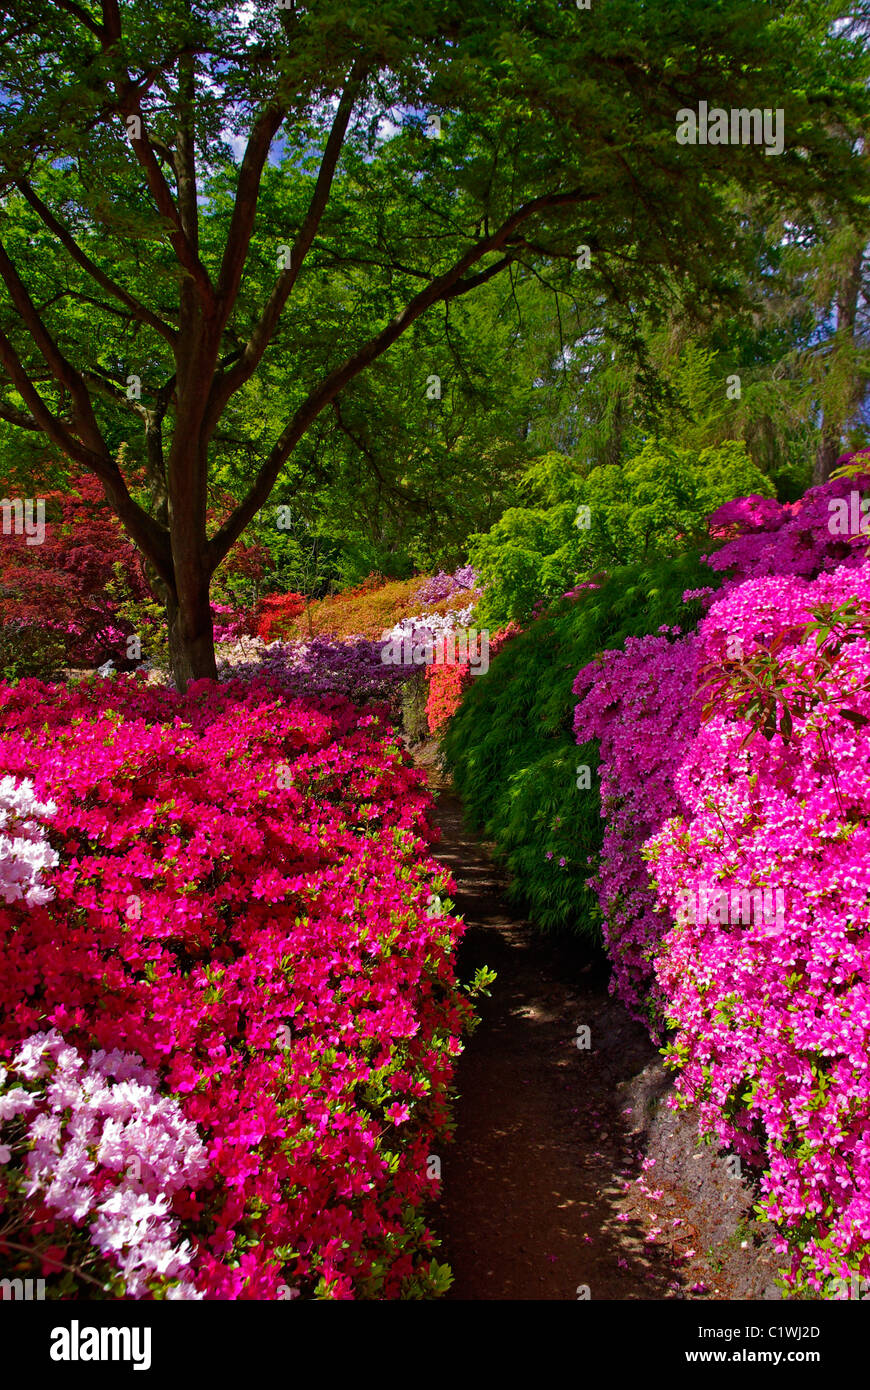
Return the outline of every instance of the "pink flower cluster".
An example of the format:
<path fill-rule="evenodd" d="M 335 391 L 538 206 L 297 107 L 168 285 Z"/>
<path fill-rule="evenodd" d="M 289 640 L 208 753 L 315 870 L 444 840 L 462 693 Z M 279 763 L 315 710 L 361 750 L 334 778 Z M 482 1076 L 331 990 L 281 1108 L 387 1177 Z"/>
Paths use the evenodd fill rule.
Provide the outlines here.
<path fill-rule="evenodd" d="M 42 872 L 55 866 L 59 859 L 47 839 L 45 821 L 57 810 L 52 802 L 43 803 L 34 798 L 32 782 L 25 779 L 19 785 L 11 775 L 0 778 L 0 896 L 7 904 L 20 900 L 30 905 L 51 900 L 52 890 L 42 880 Z"/>
<path fill-rule="evenodd" d="M 870 538 L 865 534 L 841 535 L 830 527 L 832 515 L 831 503 L 870 488 L 870 474 L 858 474 L 852 477 L 837 479 L 812 488 L 793 504 L 780 504 L 771 499 L 752 496 L 726 503 L 710 516 L 711 534 L 728 537 L 723 545 L 706 558 L 712 570 L 729 573 L 729 584 L 764 575 L 796 574 L 808 578 L 841 566 L 853 567 L 863 564 Z"/>
<path fill-rule="evenodd" d="M 870 1276 L 870 780 L 863 720 L 870 722 L 870 640 L 857 629 L 836 656 L 832 670 L 819 669 L 816 641 L 805 634 L 813 607 L 858 599 L 864 612 L 870 610 L 870 563 L 857 570 L 839 569 L 809 582 L 792 576 L 747 581 L 713 606 L 700 631 L 702 660 L 719 660 L 737 633 L 747 657 L 779 632 L 786 636 L 777 658 L 785 677 L 813 681 L 819 705 L 794 717 L 793 729 L 766 737 L 732 709 L 716 711 L 685 749 L 674 786 L 683 810 L 648 843 L 661 906 L 676 923 L 665 938 L 655 968 L 674 1034 L 669 1051 L 684 1101 L 698 1105 L 701 1124 L 735 1153 L 764 1169 L 762 1208 L 777 1228 L 779 1249 L 789 1253 L 788 1279 L 818 1291 L 833 1277 Z M 780 894 L 785 910 L 779 926 L 734 912 L 719 921 L 679 910 L 712 885 L 734 903 L 742 893 Z"/>
<path fill-rule="evenodd" d="M 293 1296 L 394 1298 L 426 1279 L 433 1243 L 419 1208 L 437 1189 L 427 1160 L 445 1134 L 448 1089 L 470 1010 L 455 981 L 453 956 L 462 923 L 426 910 L 433 895 L 450 889 L 446 874 L 428 854 L 430 798 L 387 724 L 338 695 L 296 699 L 274 678 L 194 684 L 183 697 L 130 676 L 63 689 L 28 680 L 0 690 L 0 758 L 12 775 L 32 781 L 37 798 L 57 804 L 49 835 L 61 861 L 45 875 L 55 896 L 44 904 L 0 903 L 0 1057 L 16 1058 L 25 1039 L 54 1030 L 93 1069 L 93 1051 L 141 1057 L 151 1091 L 179 1108 L 193 1153 L 205 1146 L 208 1172 L 161 1186 L 160 1210 L 149 1213 L 123 1194 L 107 1214 L 120 1223 L 166 1222 L 190 1250 L 187 1282 L 204 1297 L 259 1299 Z M 47 1200 L 50 1172 L 29 1200 L 28 1235 L 35 1263 L 70 1262 L 94 1206 L 57 1209 Z M 25 1158 L 6 1138 L 12 1158 L 0 1171 L 0 1228 L 15 1218 Z M 113 1246 L 120 1275 L 154 1291 L 177 1276 L 124 1265 L 137 1240 Z"/>
<path fill-rule="evenodd" d="M 834 534 L 829 503 L 863 484 L 854 478 L 827 483 L 788 508 L 761 498 L 738 499 L 712 518 L 720 528 L 739 528 L 709 560 L 713 568 L 733 571 L 722 590 L 704 594 L 708 610 L 697 633 L 674 640 L 676 630 L 634 640 L 579 673 L 575 725 L 578 741 L 599 738 L 605 834 L 598 883 L 616 991 L 637 1016 L 645 1013 L 656 1036 L 666 1023 L 672 1031 L 668 1052 L 682 1103 L 696 1105 L 701 1127 L 763 1173 L 761 1212 L 773 1223 L 791 1287 L 831 1293 L 831 1280 L 870 1275 L 870 781 L 866 757 L 870 724 L 870 570 L 866 537 Z"/>
<path fill-rule="evenodd" d="M 602 909 L 604 939 L 613 968 L 610 986 L 634 1016 L 644 1020 L 658 1036 L 661 1020 L 661 1003 L 652 966 L 664 926 L 642 853 L 643 844 L 679 806 L 672 783 L 679 762 L 698 725 L 698 710 L 686 696 L 694 682 L 697 641 L 693 635 L 679 640 L 679 629 L 663 629 L 660 633 L 626 640 L 624 651 L 610 651 L 580 670 L 572 690 L 581 697 L 575 710 L 574 731 L 578 743 L 599 739 L 602 815 L 606 820 L 598 874 L 593 879 Z"/>
<path fill-rule="evenodd" d="M 214 641 L 218 643 L 231 643 L 252 634 L 255 624 L 253 611 L 219 603 L 211 603 Z"/>

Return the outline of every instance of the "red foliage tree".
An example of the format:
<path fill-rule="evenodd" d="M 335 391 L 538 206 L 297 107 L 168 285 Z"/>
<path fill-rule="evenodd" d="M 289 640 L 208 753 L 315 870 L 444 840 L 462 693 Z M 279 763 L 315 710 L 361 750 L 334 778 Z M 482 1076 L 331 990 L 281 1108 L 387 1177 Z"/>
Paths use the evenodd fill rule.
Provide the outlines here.
<path fill-rule="evenodd" d="M 45 533 L 41 543 L 29 544 L 27 535 L 13 533 L 0 535 L 0 626 L 21 631 L 35 628 L 48 629 L 61 640 L 68 665 L 93 666 L 108 659 L 125 660 L 129 625 L 116 619 L 116 566 L 120 566 L 128 598 L 144 599 L 151 596 L 140 559 L 105 499 L 100 483 L 87 474 L 72 480 L 66 491 L 45 494 Z"/>

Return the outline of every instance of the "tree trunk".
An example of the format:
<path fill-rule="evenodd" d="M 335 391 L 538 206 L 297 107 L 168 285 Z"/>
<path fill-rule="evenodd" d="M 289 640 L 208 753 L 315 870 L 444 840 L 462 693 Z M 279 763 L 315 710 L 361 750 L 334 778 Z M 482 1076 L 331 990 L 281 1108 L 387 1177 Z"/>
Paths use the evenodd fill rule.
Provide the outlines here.
<path fill-rule="evenodd" d="M 866 374 L 858 369 L 853 359 L 848 359 L 850 363 L 850 378 L 841 400 L 826 408 L 822 431 L 822 438 L 817 451 L 812 483 L 817 484 L 826 482 L 843 452 L 843 432 L 862 399 L 866 383 Z M 850 351 L 855 347 L 857 313 L 862 284 L 865 247 L 864 238 L 854 231 L 851 250 L 840 268 L 836 298 L 836 339 Z"/>
<path fill-rule="evenodd" d="M 171 671 L 177 689 L 183 692 L 192 681 L 204 678 L 217 679 L 213 626 L 209 600 L 209 584 L 206 578 L 194 594 L 181 597 L 171 594 L 166 599 Z"/>
<path fill-rule="evenodd" d="M 813 485 L 820 485 L 828 480 L 843 450 L 839 430 L 835 433 L 825 431 L 817 449 L 813 475 Z"/>

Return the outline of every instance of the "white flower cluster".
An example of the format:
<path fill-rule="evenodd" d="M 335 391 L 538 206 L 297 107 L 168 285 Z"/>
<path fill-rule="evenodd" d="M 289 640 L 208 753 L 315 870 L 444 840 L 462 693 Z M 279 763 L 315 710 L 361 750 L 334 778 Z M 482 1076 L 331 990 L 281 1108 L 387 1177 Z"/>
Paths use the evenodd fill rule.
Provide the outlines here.
<path fill-rule="evenodd" d="M 0 897 L 8 904 L 22 899 L 28 906 L 44 904 L 54 896 L 54 890 L 40 881 L 42 872 L 57 865 L 58 856 L 49 843 L 41 820 L 56 813 L 57 808 L 54 802 L 42 803 L 35 798 L 33 783 L 26 779 L 17 784 L 11 775 L 0 778 Z"/>
<path fill-rule="evenodd" d="M 148 1297 L 154 1279 L 173 1281 L 163 1287 L 169 1299 L 201 1299 L 192 1279 L 192 1251 L 188 1242 L 178 1243 L 178 1224 L 170 1209 L 175 1191 L 193 1188 L 208 1172 L 207 1152 L 195 1125 L 184 1116 L 175 1100 L 156 1091 L 156 1077 L 135 1053 L 94 1051 L 87 1061 L 54 1029 L 26 1039 L 8 1069 L 0 1064 L 0 1137 L 4 1121 L 27 1115 L 29 1122 L 25 1142 L 25 1198 L 38 1193 L 47 1206 L 75 1225 L 87 1225 L 91 1242 L 122 1271 L 127 1296 Z M 0 1164 L 8 1164 L 14 1156 L 10 1145 L 0 1143 Z M 43 1084 L 32 1090 L 17 1081 Z"/>
<path fill-rule="evenodd" d="M 413 643 L 424 643 L 459 629 L 468 627 L 475 604 L 472 602 L 462 609 L 449 611 L 445 613 L 430 613 L 404 619 L 383 635 L 382 641 L 401 641 L 407 639 Z"/>

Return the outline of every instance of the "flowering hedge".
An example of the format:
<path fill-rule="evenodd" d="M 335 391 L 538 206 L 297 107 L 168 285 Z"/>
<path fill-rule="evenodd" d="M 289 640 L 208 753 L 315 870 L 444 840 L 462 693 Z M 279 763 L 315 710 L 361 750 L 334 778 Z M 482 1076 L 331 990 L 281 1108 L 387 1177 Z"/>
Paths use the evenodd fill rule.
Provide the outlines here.
<path fill-rule="evenodd" d="M 429 731 L 433 734 L 439 734 L 459 708 L 465 691 L 473 679 L 471 662 L 450 662 L 428 664 L 426 671 L 428 689 L 427 694 L 426 712 Z M 519 624 L 512 622 L 488 639 L 488 654 L 490 658 L 498 652 L 507 640 L 522 630 Z"/>
<path fill-rule="evenodd" d="M 224 658 L 219 668 L 221 674 L 237 678 L 256 679 L 264 674 L 280 683 L 282 690 L 295 696 L 316 699 L 339 696 L 358 704 L 381 702 L 394 718 L 398 718 L 401 706 L 401 687 L 411 674 L 420 668 L 399 663 L 385 663 L 382 659 L 383 643 L 362 638 L 345 640 L 321 635 L 307 640 L 273 643 L 264 649 L 260 644 L 247 642 L 240 644 L 237 661 Z"/>
<path fill-rule="evenodd" d="M 850 500 L 852 494 L 870 488 L 870 473 L 858 472 L 852 476 L 835 479 L 810 489 L 794 503 L 782 504 L 760 496 L 738 498 L 714 511 L 710 517 L 711 533 L 725 538 L 724 543 L 706 558 L 712 570 L 727 573 L 729 586 L 755 576 L 791 574 L 811 578 L 823 572 L 842 567 L 852 568 L 863 563 L 868 541 L 867 533 L 843 534 L 837 523 L 838 503 Z"/>
<path fill-rule="evenodd" d="M 688 742 L 697 726 L 698 714 L 685 692 L 693 683 L 696 657 L 694 636 L 678 640 L 681 629 L 662 627 L 660 634 L 627 639 L 622 651 L 612 651 L 581 669 L 574 683 L 574 693 L 581 696 L 574 715 L 575 738 L 581 745 L 594 738 L 599 741 L 601 805 L 605 822 L 599 869 L 592 881 L 601 905 L 603 938 L 613 967 L 611 989 L 634 1015 L 648 1023 L 656 1037 L 660 1034 L 662 1000 L 655 981 L 653 963 L 664 927 L 642 853 L 644 843 L 679 806 L 673 787 L 674 774 Z"/>
<path fill-rule="evenodd" d="M 748 581 L 717 603 L 702 626 L 700 658 L 718 665 L 735 633 L 742 638 L 742 662 L 777 672 L 783 698 L 766 726 L 750 713 L 752 701 L 730 702 L 722 685 L 709 718 L 685 750 L 674 785 L 685 812 L 668 821 L 648 845 L 661 906 L 676 923 L 664 939 L 655 969 L 674 1033 L 669 1050 L 682 1098 L 698 1105 L 701 1123 L 737 1154 L 764 1169 L 762 1210 L 777 1227 L 777 1247 L 788 1256 L 788 1280 L 818 1291 L 834 1276 L 870 1275 L 870 779 L 865 728 L 870 722 L 870 564 L 856 571 L 841 569 L 810 582 L 791 576 Z M 845 616 L 818 645 L 811 615 L 856 602 L 863 618 Z"/>
<path fill-rule="evenodd" d="M 870 1275 L 870 829 L 870 779 L 866 759 L 870 704 L 870 572 L 866 531 L 848 535 L 831 523 L 867 476 L 831 481 L 787 508 L 764 498 L 737 499 L 710 518 L 725 543 L 708 558 L 712 568 L 729 576 L 720 592 L 693 590 L 709 609 L 696 634 L 674 629 L 636 640 L 580 671 L 575 735 L 600 739 L 604 843 L 597 883 L 617 992 L 635 1013 L 646 1013 L 654 1032 L 673 1029 L 668 1052 L 682 1103 L 697 1105 L 701 1127 L 762 1171 L 760 1212 L 773 1223 L 791 1287 L 830 1293 L 830 1279 Z"/>
<path fill-rule="evenodd" d="M 255 609 L 242 609 L 231 605 L 212 602 L 210 606 L 213 624 L 214 643 L 232 643 L 255 633 L 257 624 L 257 614 Z"/>
<path fill-rule="evenodd" d="M 598 739 L 601 753 L 602 813 L 605 823 L 600 869 L 592 882 L 600 898 L 605 938 L 614 967 L 613 989 L 636 1016 L 644 1017 L 658 1037 L 663 1025 L 662 994 L 655 980 L 654 963 L 667 922 L 657 907 L 655 890 L 643 861 L 643 844 L 668 818 L 684 808 L 675 774 L 699 729 L 701 704 L 696 697 L 700 667 L 729 661 L 744 651 L 745 632 L 739 625 L 720 633 L 716 648 L 700 648 L 698 638 L 676 626 L 661 626 L 657 634 L 627 639 L 622 649 L 609 650 L 581 669 L 573 689 L 580 698 L 573 716 L 577 743 Z M 704 558 L 711 569 L 727 576 L 719 591 L 711 587 L 686 590 L 684 601 L 700 600 L 709 613 L 704 631 L 713 632 L 714 615 L 732 593 L 765 576 L 780 574 L 813 579 L 835 570 L 847 574 L 866 564 L 867 534 L 843 537 L 831 523 L 839 503 L 862 486 L 870 486 L 870 475 L 860 474 L 814 487 L 795 503 L 784 505 L 758 495 L 733 500 L 710 515 L 710 531 L 724 543 Z"/>
<path fill-rule="evenodd" d="M 411 579 L 385 581 L 377 576 L 371 576 L 361 585 L 310 603 L 303 618 L 296 620 L 296 636 L 324 633 L 343 638 L 363 636 L 371 640 L 379 639 L 385 631 L 420 612 L 422 606 L 427 607 L 429 613 L 447 613 L 467 606 L 476 595 L 460 585 L 455 588 L 444 598 L 424 606 L 417 596 L 423 586 L 419 575 Z"/>
<path fill-rule="evenodd" d="M 298 700 L 275 678 L 194 684 L 184 696 L 124 676 L 67 690 L 31 681 L 0 689 L 0 758 L 17 785 L 29 781 L 39 804 L 55 803 L 47 833 L 61 862 L 41 868 L 50 901 L 0 903 L 0 1206 L 6 1269 L 50 1275 L 58 1295 L 98 1287 L 107 1294 L 232 1298 L 397 1296 L 421 1291 L 439 1278 L 420 1205 L 437 1188 L 426 1162 L 448 1124 L 447 1091 L 470 1010 L 455 981 L 452 955 L 462 924 L 429 905 L 450 884 L 427 852 L 429 797 L 382 719 L 337 695 Z M 49 1142 L 69 1104 L 74 1115 L 60 1156 Z"/>

